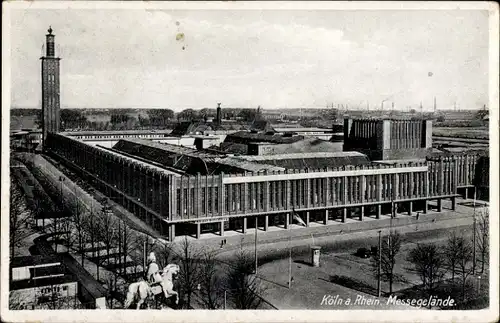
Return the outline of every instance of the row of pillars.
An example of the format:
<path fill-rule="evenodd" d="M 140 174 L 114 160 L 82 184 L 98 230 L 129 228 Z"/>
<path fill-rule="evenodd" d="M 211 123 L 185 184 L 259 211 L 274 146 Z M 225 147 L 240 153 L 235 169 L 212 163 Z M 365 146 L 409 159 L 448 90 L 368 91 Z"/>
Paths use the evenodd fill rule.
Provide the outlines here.
<path fill-rule="evenodd" d="M 285 216 L 284 228 L 287 230 L 292 222 L 291 219 L 292 215 L 289 211 Z M 248 217 L 242 217 L 242 233 L 246 235 L 248 227 Z M 171 224 L 169 227 L 169 240 L 172 241 L 175 236 L 175 224 Z M 269 215 L 265 214 L 263 217 L 264 221 L 263 230 L 268 232 L 269 226 Z M 330 210 L 326 209 L 323 215 L 322 223 L 326 225 L 328 223 L 329 219 Z M 310 224 L 310 211 L 306 211 L 303 220 L 308 228 Z M 380 219 L 382 214 L 382 205 L 376 205 L 376 219 Z M 348 208 L 342 208 L 342 216 L 341 221 L 345 223 L 347 220 Z M 201 234 L 201 223 L 195 223 L 196 229 L 196 238 L 200 238 Z M 413 202 L 403 202 L 408 204 L 407 215 L 413 215 Z M 360 206 L 359 220 L 362 222 L 365 214 L 365 206 Z M 220 236 L 224 236 L 224 221 L 219 221 Z M 437 211 L 442 213 L 442 199 L 437 199 Z M 425 215 L 428 211 L 428 201 L 425 199 L 422 211 Z M 456 197 L 451 197 L 451 209 L 456 210 Z M 397 208 L 397 203 L 395 203 L 393 207 Z"/>

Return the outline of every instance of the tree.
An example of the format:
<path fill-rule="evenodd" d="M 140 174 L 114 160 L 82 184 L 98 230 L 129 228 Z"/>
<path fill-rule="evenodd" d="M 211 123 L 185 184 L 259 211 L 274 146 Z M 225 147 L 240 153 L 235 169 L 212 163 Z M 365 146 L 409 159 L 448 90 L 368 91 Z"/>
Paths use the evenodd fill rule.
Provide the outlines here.
<path fill-rule="evenodd" d="M 86 221 L 83 207 L 80 202 L 75 191 L 75 201 L 72 207 L 72 220 L 76 235 L 75 240 L 76 249 L 77 253 L 81 255 L 81 265 L 84 266 L 84 258 L 86 249 L 85 242 L 85 225 Z"/>
<path fill-rule="evenodd" d="M 186 236 L 180 245 L 179 263 L 180 268 L 179 277 L 179 285 L 183 295 L 185 298 L 184 308 L 191 308 L 191 302 L 194 292 L 198 290 L 198 284 L 200 284 L 200 278 L 201 272 L 200 259 L 203 253 L 199 248 L 189 242 Z"/>
<path fill-rule="evenodd" d="M 488 263 L 489 251 L 489 211 L 485 208 L 478 216 L 476 230 L 475 235 L 476 233 L 476 246 L 479 252 L 480 257 L 481 261 L 481 273 L 483 273 L 485 269 L 486 264 Z"/>
<path fill-rule="evenodd" d="M 384 243 L 382 245 L 382 250 L 377 250 L 377 254 L 372 258 L 372 266 L 377 276 L 378 276 L 379 258 L 381 259 L 381 274 L 384 279 L 385 280 L 389 281 L 389 291 L 391 295 L 393 291 L 393 284 L 395 277 L 394 269 L 396 262 L 396 257 L 400 251 L 401 247 L 402 239 L 400 234 L 396 231 L 392 231 L 386 238 Z M 379 251 L 381 253 L 379 256 Z"/>
<path fill-rule="evenodd" d="M 126 109 L 115 109 L 111 112 L 110 113 L 110 117 L 111 115 L 110 122 L 114 125 L 118 125 L 122 124 L 127 123 L 131 116 L 128 115 L 129 111 Z"/>
<path fill-rule="evenodd" d="M 203 255 L 202 259 L 200 281 L 200 291 L 201 301 L 207 309 L 216 309 L 220 308 L 222 304 L 221 300 L 224 292 L 220 289 L 221 284 L 221 280 L 218 274 L 217 268 L 217 264 L 214 253 L 206 250 Z"/>
<path fill-rule="evenodd" d="M 444 249 L 444 256 L 445 264 L 450 270 L 451 268 L 452 276 L 452 280 L 456 279 L 455 278 L 455 274 L 458 260 L 459 260 L 458 245 L 460 241 L 460 237 L 454 232 L 449 235 L 446 245 Z"/>
<path fill-rule="evenodd" d="M 121 218 L 118 222 L 118 242 L 119 246 L 118 261 L 119 267 L 121 272 L 123 276 L 127 276 L 127 270 L 128 258 L 130 254 L 133 249 L 133 243 L 134 241 L 133 232 Z"/>
<path fill-rule="evenodd" d="M 116 220 L 112 212 L 109 208 L 105 207 L 100 213 L 99 219 L 100 229 L 98 232 L 98 237 L 100 241 L 104 244 L 106 251 L 106 258 L 109 262 L 110 256 L 110 251 L 116 242 L 114 233 L 116 225 Z"/>
<path fill-rule="evenodd" d="M 61 125 L 63 129 L 83 128 L 85 127 L 87 122 L 87 118 L 83 114 L 81 110 L 77 109 L 61 109 L 60 114 Z"/>
<path fill-rule="evenodd" d="M 158 242 L 152 246 L 152 251 L 155 252 L 158 264 L 159 264 L 161 269 L 167 266 L 170 262 L 173 255 L 173 253 L 170 244 L 163 243 L 159 242 Z"/>
<path fill-rule="evenodd" d="M 10 201 L 9 230 L 9 243 L 11 255 L 12 257 L 15 256 L 15 250 L 21 243 L 25 232 L 29 223 L 29 218 L 25 211 L 25 200 L 23 195 L 18 184 L 11 178 Z"/>
<path fill-rule="evenodd" d="M 34 125 L 40 128 L 42 125 L 42 111 L 41 109 L 37 109 L 34 115 L 35 115 L 34 121 Z"/>
<path fill-rule="evenodd" d="M 164 127 L 167 125 L 168 121 L 174 117 L 174 113 L 172 110 L 168 109 L 151 109 L 147 111 L 148 117 L 152 126 L 159 127 Z"/>
<path fill-rule="evenodd" d="M 460 277 L 462 294 L 462 301 L 465 301 L 466 289 L 466 283 L 468 278 L 473 272 L 472 260 L 473 256 L 473 250 L 472 245 L 469 240 L 463 237 L 459 237 L 456 245 L 457 251 L 457 264 L 458 272 Z"/>
<path fill-rule="evenodd" d="M 243 119 L 243 121 L 245 121 L 250 122 L 254 120 L 256 115 L 256 111 L 253 109 L 242 109 L 238 114 L 237 116 Z"/>
<path fill-rule="evenodd" d="M 84 224 L 84 228 L 88 238 L 88 244 L 89 242 L 91 247 L 92 261 L 96 264 L 97 276 L 97 280 L 99 280 L 100 276 L 99 263 L 100 265 L 100 248 L 98 248 L 99 240 L 99 233 L 101 229 L 100 227 L 99 218 L 96 214 L 94 210 L 91 208 L 89 216 L 85 218 Z M 97 250 L 97 255 L 96 253 Z"/>
<path fill-rule="evenodd" d="M 412 263 L 414 268 L 413 270 L 419 275 L 422 281 L 424 290 L 431 294 L 434 290 L 436 282 L 442 279 L 444 272 L 443 270 L 444 260 L 437 245 L 432 243 L 427 244 L 419 244 L 413 249 L 409 253 L 408 261 Z"/>
<path fill-rule="evenodd" d="M 60 219 L 60 225 L 59 227 L 61 231 L 61 236 L 65 244 L 66 249 L 67 247 L 67 252 L 70 252 L 73 246 L 75 241 L 74 234 L 74 223 L 72 217 L 66 217 Z"/>
<path fill-rule="evenodd" d="M 241 249 L 232 263 L 227 273 L 226 290 L 229 297 L 232 302 L 235 309 L 256 309 L 261 305 L 262 300 L 259 294 L 262 293 L 262 287 L 253 274 L 253 270 L 254 264 L 252 258 L 248 253 Z"/>
<path fill-rule="evenodd" d="M 186 109 L 178 113 L 177 118 L 180 120 L 191 120 L 189 121 L 196 120 L 198 117 L 198 115 L 196 111 L 192 109 Z"/>

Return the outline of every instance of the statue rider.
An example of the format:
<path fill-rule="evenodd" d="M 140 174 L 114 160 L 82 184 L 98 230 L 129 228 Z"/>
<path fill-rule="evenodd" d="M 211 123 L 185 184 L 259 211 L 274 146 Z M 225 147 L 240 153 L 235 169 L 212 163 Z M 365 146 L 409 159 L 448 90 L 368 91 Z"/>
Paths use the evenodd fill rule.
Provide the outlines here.
<path fill-rule="evenodd" d="M 154 252 L 149 253 L 148 261 L 149 263 L 147 272 L 147 276 L 146 278 L 149 284 L 157 283 L 162 281 L 161 275 L 160 274 L 160 270 L 158 265 L 156 262 L 156 257 Z"/>

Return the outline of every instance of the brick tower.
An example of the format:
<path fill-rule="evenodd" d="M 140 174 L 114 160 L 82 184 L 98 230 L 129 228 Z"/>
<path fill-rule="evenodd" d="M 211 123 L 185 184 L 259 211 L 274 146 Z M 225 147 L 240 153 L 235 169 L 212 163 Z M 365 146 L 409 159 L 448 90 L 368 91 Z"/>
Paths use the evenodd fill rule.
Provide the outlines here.
<path fill-rule="evenodd" d="M 51 33 L 53 28 L 49 27 L 46 37 L 46 52 L 44 57 L 41 57 L 42 95 L 42 139 L 42 143 L 44 143 L 49 132 L 55 133 L 59 132 L 60 126 L 60 58 L 55 57 L 55 35 Z"/>

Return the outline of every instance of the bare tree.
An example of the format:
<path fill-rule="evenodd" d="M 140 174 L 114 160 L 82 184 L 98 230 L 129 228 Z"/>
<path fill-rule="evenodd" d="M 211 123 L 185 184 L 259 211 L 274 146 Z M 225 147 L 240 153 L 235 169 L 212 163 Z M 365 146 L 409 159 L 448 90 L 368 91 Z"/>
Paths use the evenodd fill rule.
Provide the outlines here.
<path fill-rule="evenodd" d="M 11 179 L 10 199 L 9 232 L 9 244 L 10 248 L 11 256 L 15 256 L 15 249 L 20 245 L 22 241 L 29 222 L 29 217 L 25 213 L 25 200 L 23 195 L 18 185 L 15 181 Z"/>
<path fill-rule="evenodd" d="M 179 283 L 181 291 L 185 298 L 184 308 L 190 308 L 193 293 L 198 290 L 198 284 L 200 284 L 200 276 L 201 270 L 200 259 L 202 256 L 202 251 L 194 245 L 190 243 L 186 236 L 180 246 L 181 249 L 178 258 L 180 268 L 179 277 Z"/>
<path fill-rule="evenodd" d="M 443 268 L 444 264 L 444 260 L 437 245 L 432 243 L 427 244 L 418 244 L 415 248 L 411 250 L 408 257 L 408 261 L 412 263 L 414 267 L 414 271 L 419 275 L 422 281 L 424 290 L 426 290 L 429 294 L 433 292 L 435 287 L 436 282 L 442 279 L 444 273 Z"/>
<path fill-rule="evenodd" d="M 85 238 L 86 238 L 85 233 L 85 229 L 86 221 L 84 213 L 85 211 L 82 205 L 75 194 L 75 202 L 72 208 L 72 219 L 73 225 L 75 232 L 76 237 L 74 239 L 77 253 L 79 253 L 81 257 L 81 265 L 84 266 L 84 260 L 86 247 Z"/>
<path fill-rule="evenodd" d="M 394 270 L 396 262 L 396 258 L 401 249 L 402 239 L 400 234 L 396 231 L 391 231 L 384 241 L 386 242 L 382 244 L 382 249 L 377 251 L 376 255 L 371 259 L 372 267 L 378 277 L 379 257 L 381 261 L 381 274 L 384 279 L 385 280 L 389 281 L 389 288 L 391 295 L 393 291 L 393 283 L 396 277 Z M 379 256 L 379 251 L 381 253 Z"/>
<path fill-rule="evenodd" d="M 96 265 L 97 281 L 100 277 L 99 262 L 100 264 L 100 251 L 97 247 L 99 243 L 100 220 L 92 208 L 91 208 L 89 216 L 85 218 L 84 224 L 84 228 L 86 233 L 87 238 L 87 243 L 90 243 L 91 249 L 92 260 Z M 96 253 L 97 250 L 97 255 Z"/>
<path fill-rule="evenodd" d="M 452 274 L 452 280 L 455 281 L 455 274 L 458 260 L 459 260 L 458 244 L 460 243 L 461 239 L 456 233 L 457 232 L 452 232 L 448 237 L 446 245 L 444 249 L 444 257 L 445 265 L 451 270 Z"/>
<path fill-rule="evenodd" d="M 215 253 L 207 250 L 205 250 L 201 261 L 200 276 L 200 291 L 201 301 L 207 309 L 217 309 L 221 307 L 222 303 L 221 298 L 222 300 L 224 292 L 221 288 L 222 282 L 218 274 L 217 266 L 217 262 L 215 257 Z"/>
<path fill-rule="evenodd" d="M 262 301 L 261 297 L 259 295 L 263 291 L 262 287 L 256 277 L 252 274 L 254 265 L 252 257 L 248 253 L 241 249 L 237 254 L 230 267 L 228 270 L 226 284 L 226 291 L 230 298 L 235 309 L 256 309 L 261 305 Z"/>
<path fill-rule="evenodd" d="M 61 218 L 60 223 L 61 236 L 64 241 L 66 247 L 68 252 L 70 252 L 73 246 L 75 241 L 74 234 L 74 225 L 73 221 L 71 217 L 64 217 L 66 218 Z"/>
<path fill-rule="evenodd" d="M 465 301 L 466 289 L 466 283 L 468 278 L 473 272 L 472 260 L 473 256 L 473 248 L 471 242 L 467 239 L 463 237 L 459 237 L 458 242 L 456 246 L 457 250 L 457 263 L 458 273 L 460 277 L 462 294 L 462 301 Z"/>
<path fill-rule="evenodd" d="M 173 255 L 173 252 L 170 244 L 166 244 L 157 242 L 157 243 L 152 246 L 152 250 L 151 251 L 155 252 L 158 264 L 160 265 L 160 269 L 166 267 L 172 259 Z"/>
<path fill-rule="evenodd" d="M 121 218 L 118 222 L 118 239 L 119 251 L 118 256 L 117 269 L 119 268 L 123 276 L 127 277 L 127 266 L 128 258 L 134 246 L 133 245 L 134 239 L 133 232 Z"/>
<path fill-rule="evenodd" d="M 488 263 L 489 249 L 489 213 L 488 209 L 483 209 L 485 210 L 478 215 L 478 220 L 476 230 L 476 234 L 475 232 L 477 238 L 476 243 L 477 249 L 478 249 L 481 261 L 481 273 L 483 273 L 485 269 L 486 264 Z"/>
<path fill-rule="evenodd" d="M 111 250 L 116 243 L 114 233 L 117 221 L 110 209 L 104 208 L 100 214 L 100 219 L 99 223 L 100 225 L 100 229 L 98 233 L 99 240 L 104 243 L 106 250 L 106 258 L 109 262 Z"/>

